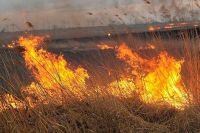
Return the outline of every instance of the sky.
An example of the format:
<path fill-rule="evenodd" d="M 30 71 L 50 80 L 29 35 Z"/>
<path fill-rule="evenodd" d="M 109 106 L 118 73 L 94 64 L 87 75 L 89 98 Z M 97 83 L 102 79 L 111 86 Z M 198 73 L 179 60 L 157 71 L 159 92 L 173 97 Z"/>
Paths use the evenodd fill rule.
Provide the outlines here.
<path fill-rule="evenodd" d="M 147 4 L 144 0 L 0 0 L 0 30 L 22 30 L 27 28 L 25 22 L 29 21 L 33 24 L 36 29 L 46 29 L 59 28 L 78 27 L 97 26 L 101 25 L 118 24 L 128 24 L 157 22 L 161 22 L 166 21 L 162 16 L 159 9 L 162 9 L 163 4 L 170 13 L 170 18 L 177 19 L 179 20 L 179 17 L 184 17 L 191 20 L 191 14 L 188 13 L 193 9 L 195 13 L 199 11 L 198 4 L 190 2 L 193 0 L 175 0 L 178 7 L 174 6 L 173 0 L 148 0 L 151 4 Z M 181 10 L 180 14 L 174 13 L 177 9 Z"/>

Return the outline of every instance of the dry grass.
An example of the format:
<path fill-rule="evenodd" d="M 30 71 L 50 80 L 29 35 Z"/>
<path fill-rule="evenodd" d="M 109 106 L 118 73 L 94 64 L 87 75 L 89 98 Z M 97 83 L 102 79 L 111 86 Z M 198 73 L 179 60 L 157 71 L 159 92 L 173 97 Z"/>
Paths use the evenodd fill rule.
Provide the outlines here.
<path fill-rule="evenodd" d="M 200 65 L 199 42 L 199 38 L 194 38 L 192 39 L 185 35 L 182 40 L 165 40 L 157 38 L 152 39 L 150 42 L 156 44 L 157 49 L 154 51 L 137 51 L 142 55 L 149 58 L 160 51 L 165 50 L 177 58 L 183 58 L 184 56 L 185 61 L 182 72 L 182 76 L 186 87 L 192 94 L 195 102 L 183 111 L 176 110 L 166 106 L 164 107 L 159 107 L 155 105 L 147 105 L 143 103 L 136 97 L 128 99 L 121 99 L 108 95 L 103 95 L 96 93 L 90 96 L 85 96 L 84 100 L 79 101 L 75 99 L 71 98 L 71 100 L 68 99 L 60 105 L 50 102 L 47 104 L 38 104 L 38 106 L 34 108 L 30 107 L 30 104 L 25 103 L 25 109 L 14 109 L 11 105 L 0 112 L 0 132 L 92 132 L 142 132 L 140 133 L 147 132 L 157 133 L 164 132 L 200 132 L 200 110 L 199 103 L 200 101 L 199 96 L 200 92 L 199 88 L 200 84 Z M 0 79 L 2 91 L 2 102 L 4 100 L 3 95 L 6 93 L 13 94 L 20 101 L 24 102 L 24 96 L 20 93 L 19 89 L 28 84 L 33 80 L 29 72 L 25 70 L 23 60 L 20 56 L 18 58 L 15 53 L 2 51 L 1 56 L 1 71 Z M 87 56 L 83 57 L 88 61 L 83 61 L 82 57 L 77 61 L 88 69 L 92 78 L 93 79 L 88 81 L 88 89 L 93 91 L 98 84 L 106 89 L 106 83 L 113 80 L 117 80 L 120 74 L 124 72 L 124 63 L 115 62 L 112 54 L 100 55 L 97 56 L 94 55 L 90 60 Z M 134 39 L 133 37 L 127 37 L 125 41 L 135 50 L 145 43 L 143 40 Z M 113 69 L 112 74 L 112 78 L 102 72 L 102 67 L 107 68 L 109 67 Z M 95 64 L 90 64 L 92 62 Z"/>

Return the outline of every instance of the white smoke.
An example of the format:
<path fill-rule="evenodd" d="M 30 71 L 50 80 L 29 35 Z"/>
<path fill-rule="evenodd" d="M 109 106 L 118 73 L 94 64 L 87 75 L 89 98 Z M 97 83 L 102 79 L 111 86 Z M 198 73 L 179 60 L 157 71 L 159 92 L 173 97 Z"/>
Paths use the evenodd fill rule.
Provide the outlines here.
<path fill-rule="evenodd" d="M 191 20 L 195 17 L 194 14 L 199 12 L 199 8 L 195 4 L 190 2 L 187 0 L 176 0 L 178 1 L 170 0 L 149 0 L 150 4 L 146 3 L 142 0 L 15 0 L 11 1 L 5 0 L 0 0 L 0 29 L 11 30 L 22 30 L 26 29 L 25 21 L 29 21 L 33 24 L 35 29 L 47 29 L 58 28 L 77 27 L 82 26 L 80 27 L 94 26 L 114 24 L 131 24 L 140 23 L 163 22 L 168 20 L 173 20 L 178 21 L 184 19 Z M 168 19 L 164 18 L 162 12 L 163 6 L 167 9 L 169 18 Z"/>

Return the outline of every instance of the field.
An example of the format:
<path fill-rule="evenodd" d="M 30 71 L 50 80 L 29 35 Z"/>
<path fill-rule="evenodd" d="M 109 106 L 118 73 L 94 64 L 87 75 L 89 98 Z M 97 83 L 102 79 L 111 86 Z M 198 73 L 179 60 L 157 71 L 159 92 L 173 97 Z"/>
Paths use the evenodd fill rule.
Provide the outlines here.
<path fill-rule="evenodd" d="M 42 36 L 25 35 L 18 38 L 15 42 L 12 48 L 2 48 L 0 52 L 0 83 L 1 91 L 0 114 L 0 132 L 95 132 L 159 132 L 200 132 L 200 92 L 199 88 L 200 84 L 200 49 L 198 33 L 189 31 L 185 31 L 180 34 L 174 32 L 169 34 L 156 34 L 137 36 L 130 34 L 112 36 L 112 34 L 102 38 L 92 38 L 78 41 L 71 40 L 53 41 L 49 38 Z"/>

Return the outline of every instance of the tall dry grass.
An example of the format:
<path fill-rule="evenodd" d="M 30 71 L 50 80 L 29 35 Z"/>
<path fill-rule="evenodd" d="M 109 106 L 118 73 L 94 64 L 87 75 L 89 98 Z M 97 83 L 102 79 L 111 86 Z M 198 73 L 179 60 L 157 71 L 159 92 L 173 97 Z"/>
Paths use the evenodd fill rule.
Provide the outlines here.
<path fill-rule="evenodd" d="M 122 62 L 116 59 L 114 51 L 100 52 L 95 52 L 96 54 L 91 55 L 90 53 L 82 54 L 78 54 L 73 63 L 84 66 L 90 74 L 91 80 L 87 81 L 88 83 L 87 89 L 93 92 L 92 95 L 85 95 L 85 99 L 80 101 L 72 98 L 59 105 L 53 102 L 46 104 L 42 103 L 32 109 L 28 103 L 24 103 L 26 108 L 22 109 L 16 109 L 10 104 L 3 104 L 7 108 L 0 111 L 0 132 L 153 132 L 200 132 L 200 113 L 199 100 L 200 67 L 199 38 L 191 38 L 185 33 L 182 38 L 176 39 L 162 39 L 159 37 L 155 37 L 146 41 L 130 36 L 124 38 L 120 38 L 119 42 L 124 41 L 133 49 L 144 56 L 149 58 L 164 50 L 176 58 L 184 58 L 185 62 L 182 71 L 182 78 L 187 89 L 194 96 L 194 101 L 184 111 L 176 110 L 169 107 L 161 107 L 144 104 L 136 96 L 126 99 L 119 99 L 110 95 L 106 91 L 107 87 L 106 84 L 119 79 L 121 73 L 124 73 L 127 66 Z M 1 63 L 0 72 L 1 102 L 6 103 L 5 98 L 5 94 L 11 94 L 19 101 L 24 102 L 25 97 L 20 91 L 21 88 L 31 83 L 34 79 L 29 71 L 25 67 L 22 55 L 11 50 L 1 50 Z M 139 47 L 150 42 L 156 45 L 155 51 L 139 51 Z M 112 76 L 108 75 L 106 70 L 112 68 Z M 99 91 L 95 91 L 98 85 L 100 87 Z"/>

